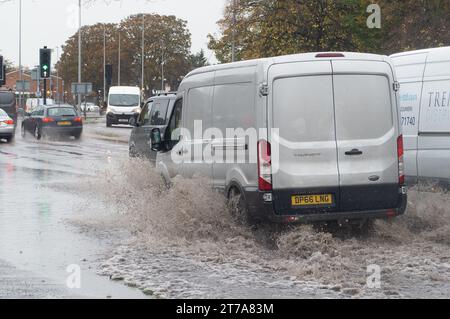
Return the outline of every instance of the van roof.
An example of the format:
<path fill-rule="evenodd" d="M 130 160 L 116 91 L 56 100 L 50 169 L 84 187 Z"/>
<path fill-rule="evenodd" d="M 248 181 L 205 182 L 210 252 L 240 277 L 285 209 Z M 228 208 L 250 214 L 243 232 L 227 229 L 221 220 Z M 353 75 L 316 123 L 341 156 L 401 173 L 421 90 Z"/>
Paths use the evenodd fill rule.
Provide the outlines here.
<path fill-rule="evenodd" d="M 118 94 L 116 93 L 125 94 L 140 94 L 140 90 L 139 87 L 125 86 L 117 86 L 115 87 L 111 87 L 109 91 L 109 94 Z"/>
<path fill-rule="evenodd" d="M 448 55 L 450 52 L 450 46 L 446 46 L 448 47 L 444 47 L 430 48 L 418 50 L 410 51 L 403 52 L 394 54 L 389 57 L 394 58 L 395 58 L 413 55 L 420 54 L 432 53 L 433 55 L 446 54 Z"/>
<path fill-rule="evenodd" d="M 400 79 L 408 79 L 412 81 L 424 77 L 426 78 L 440 76 L 450 76 L 449 68 L 450 64 L 450 47 L 437 47 L 439 48 L 434 48 L 412 51 L 405 52 L 392 55 L 391 57 L 396 67 L 397 73 Z"/>
<path fill-rule="evenodd" d="M 316 56 L 319 54 L 324 54 L 337 53 L 335 52 L 316 52 L 312 53 L 305 53 L 266 58 L 230 63 L 221 64 L 199 68 L 190 72 L 185 78 L 198 74 L 220 70 L 237 68 L 249 66 L 257 66 L 263 64 L 271 64 L 292 62 L 315 61 L 320 59 L 325 60 L 356 60 L 379 61 L 385 61 L 389 57 L 380 55 L 364 53 L 346 52 L 338 52 L 343 54 L 345 57 L 332 57 L 320 58 Z"/>

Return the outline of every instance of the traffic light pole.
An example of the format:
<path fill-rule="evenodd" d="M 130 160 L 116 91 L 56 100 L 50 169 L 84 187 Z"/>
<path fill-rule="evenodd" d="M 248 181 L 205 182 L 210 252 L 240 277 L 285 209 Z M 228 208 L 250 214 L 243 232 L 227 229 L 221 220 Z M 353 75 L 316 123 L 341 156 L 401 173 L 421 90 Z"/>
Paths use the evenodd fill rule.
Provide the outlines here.
<path fill-rule="evenodd" d="M 44 91 L 43 102 L 44 106 L 47 105 L 47 81 L 44 77 L 43 82 L 44 80 Z"/>

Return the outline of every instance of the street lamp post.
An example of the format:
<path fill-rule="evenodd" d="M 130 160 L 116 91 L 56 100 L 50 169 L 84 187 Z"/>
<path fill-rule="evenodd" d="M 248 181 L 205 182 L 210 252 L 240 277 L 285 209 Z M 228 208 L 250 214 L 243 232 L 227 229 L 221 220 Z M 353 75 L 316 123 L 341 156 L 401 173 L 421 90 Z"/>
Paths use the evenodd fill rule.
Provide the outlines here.
<path fill-rule="evenodd" d="M 21 86 L 21 89 L 19 93 L 19 108 L 23 108 L 22 98 L 23 96 L 23 87 L 24 89 L 23 81 L 23 77 L 22 56 L 22 0 L 19 0 L 19 70 Z"/>
<path fill-rule="evenodd" d="M 118 34 L 119 39 L 118 44 L 118 86 L 122 85 L 121 84 L 121 33 L 119 29 L 119 36 Z"/>
<path fill-rule="evenodd" d="M 236 36 L 236 0 L 233 0 L 233 5 L 232 3 L 233 8 L 232 11 L 233 9 L 232 25 L 233 23 L 232 30 L 232 62 L 235 62 L 236 58 L 236 44 L 235 46 Z"/>
<path fill-rule="evenodd" d="M 103 46 L 103 103 L 107 102 L 106 101 L 106 26 L 104 26 Z"/>
<path fill-rule="evenodd" d="M 142 55 L 141 60 L 142 58 L 141 64 L 142 62 L 141 71 L 141 84 L 142 94 L 144 91 L 144 73 L 145 55 L 145 15 L 143 12 L 142 17 Z"/>
<path fill-rule="evenodd" d="M 78 83 L 81 83 L 82 79 L 81 72 L 82 63 L 81 48 L 81 21 L 82 23 L 81 15 L 82 5 L 81 0 L 79 0 L 79 22 L 78 41 Z M 78 105 L 81 109 L 81 94 L 78 94 Z"/>

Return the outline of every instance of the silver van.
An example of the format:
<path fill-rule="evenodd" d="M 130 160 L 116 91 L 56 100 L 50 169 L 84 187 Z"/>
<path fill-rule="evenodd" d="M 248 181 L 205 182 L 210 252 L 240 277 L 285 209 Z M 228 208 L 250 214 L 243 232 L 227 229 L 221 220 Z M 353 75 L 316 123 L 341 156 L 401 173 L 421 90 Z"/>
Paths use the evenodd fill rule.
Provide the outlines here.
<path fill-rule="evenodd" d="M 450 47 L 443 47 L 395 54 L 391 57 L 395 66 L 398 79 L 401 84 L 400 95 L 402 120 L 405 142 L 405 159 L 407 182 L 416 183 L 420 180 L 425 181 L 438 181 L 447 186 L 450 186 Z"/>
<path fill-rule="evenodd" d="M 269 219 L 276 222 L 346 221 L 393 217 L 404 213 L 408 199 L 404 185 L 403 144 L 399 112 L 398 85 L 391 60 L 386 56 L 352 53 L 310 53 L 255 60 L 200 68 L 187 75 L 181 84 L 167 130 L 163 133 L 158 129 L 152 130 L 152 147 L 158 151 L 157 166 L 168 183 L 178 174 L 189 178 L 196 175 L 209 177 L 214 187 L 221 190 L 253 219 Z M 162 142 L 163 135 L 169 138 Z"/>

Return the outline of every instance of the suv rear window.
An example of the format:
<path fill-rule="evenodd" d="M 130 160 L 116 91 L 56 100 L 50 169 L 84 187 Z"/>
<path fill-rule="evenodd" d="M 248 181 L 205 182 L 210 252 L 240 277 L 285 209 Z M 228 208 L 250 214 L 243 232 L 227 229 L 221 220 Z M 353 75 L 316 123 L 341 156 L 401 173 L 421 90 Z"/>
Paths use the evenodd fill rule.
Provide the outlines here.
<path fill-rule="evenodd" d="M 48 109 L 48 116 L 53 117 L 75 116 L 77 115 L 74 109 L 72 108 L 52 108 Z"/>

